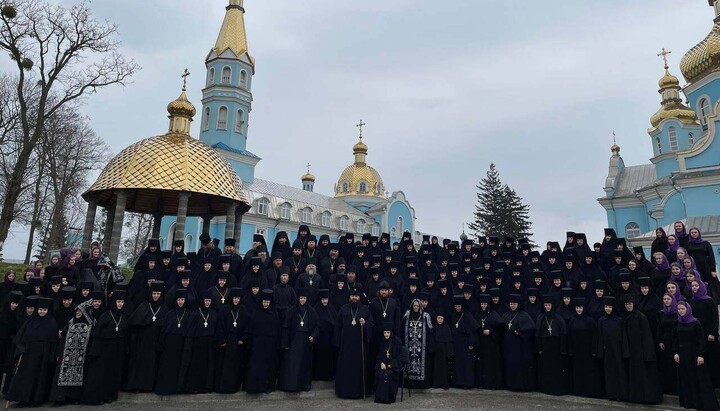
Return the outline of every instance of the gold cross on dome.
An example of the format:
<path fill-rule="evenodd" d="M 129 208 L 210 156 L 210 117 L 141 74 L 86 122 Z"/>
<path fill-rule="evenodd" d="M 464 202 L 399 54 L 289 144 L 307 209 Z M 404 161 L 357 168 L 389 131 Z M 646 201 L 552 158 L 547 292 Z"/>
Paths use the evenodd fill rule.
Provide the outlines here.
<path fill-rule="evenodd" d="M 310 173 L 310 170 L 311 164 L 308 162 L 306 166 L 307 168 L 307 172 Z"/>
<path fill-rule="evenodd" d="M 362 139 L 362 128 L 367 124 L 362 121 L 362 118 L 359 123 L 355 126 L 359 128 L 359 138 Z"/>
<path fill-rule="evenodd" d="M 662 48 L 661 52 L 656 55 L 663 58 L 664 64 L 664 68 L 667 70 L 669 68 L 667 58 L 668 55 L 672 53 L 671 51 L 667 50 L 664 48 Z"/>
<path fill-rule="evenodd" d="M 183 79 L 183 91 L 186 91 L 187 77 L 191 74 L 188 70 L 186 67 L 182 75 L 181 76 Z"/>

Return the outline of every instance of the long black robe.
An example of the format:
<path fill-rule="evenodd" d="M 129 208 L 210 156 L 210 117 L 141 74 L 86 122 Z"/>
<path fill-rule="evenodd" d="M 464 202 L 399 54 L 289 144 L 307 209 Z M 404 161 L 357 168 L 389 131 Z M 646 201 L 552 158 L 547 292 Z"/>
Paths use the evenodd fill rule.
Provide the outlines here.
<path fill-rule="evenodd" d="M 407 370 L 407 387 L 414 389 L 425 389 L 430 387 L 432 382 L 431 354 L 434 352 L 434 343 L 432 321 L 429 314 L 421 310 L 417 312 L 408 311 L 403 317 L 403 330 L 402 337 L 409 354 Z"/>
<path fill-rule="evenodd" d="M 710 377 L 708 373 L 707 364 L 697 367 L 697 358 L 705 355 L 705 351 L 707 338 L 699 321 L 694 321 L 686 324 L 678 323 L 673 335 L 672 352 L 679 355 L 680 393 L 680 405 L 686 408 L 711 411 L 720 409 Z"/>
<path fill-rule="evenodd" d="M 563 356 L 566 350 L 565 346 L 567 331 L 564 319 L 558 313 L 545 311 L 539 315 L 536 321 L 536 350 L 538 354 L 538 388 L 540 392 L 551 395 L 565 395 Z"/>
<path fill-rule="evenodd" d="M 629 355 L 629 349 L 623 321 L 618 315 L 604 315 L 598 322 L 598 350 L 597 357 L 602 360 L 603 364 L 605 387 L 605 398 L 617 401 L 625 401 L 628 397 L 628 379 L 625 361 Z"/>
<path fill-rule="evenodd" d="M 584 313 L 581 315 L 575 315 L 569 322 L 568 326 L 567 349 L 572 361 L 572 369 L 567 371 L 572 373 L 572 393 L 577 396 L 596 398 L 603 396 L 601 375 L 596 358 L 598 346 L 598 329 L 596 321 L 588 315 Z"/>
<path fill-rule="evenodd" d="M 9 377 L 12 375 L 12 366 L 13 340 L 18 330 L 19 326 L 17 319 L 17 311 L 23 308 L 20 304 L 15 310 L 11 310 L 9 301 L 0 300 L 2 307 L 0 310 L 0 379 L 4 373 Z"/>
<path fill-rule="evenodd" d="M 501 352 L 503 325 L 501 317 L 494 311 L 488 308 L 486 311 L 479 310 L 475 317 L 476 320 L 480 326 L 478 331 L 479 335 L 479 345 L 475 348 L 476 356 L 475 376 L 476 375 L 475 387 L 479 387 L 491 389 L 500 389 L 503 385 L 503 358 Z"/>
<path fill-rule="evenodd" d="M 215 370 L 215 359 L 223 332 L 223 322 L 218 311 L 211 305 L 209 308 L 203 307 L 196 309 L 194 332 L 192 336 L 192 345 L 186 381 L 185 390 L 190 393 L 205 393 L 213 390 L 214 386 Z"/>
<path fill-rule="evenodd" d="M 678 323 L 678 317 L 677 312 L 668 313 L 660 312 L 660 318 L 657 336 L 658 336 L 657 342 L 664 344 L 664 350 L 659 348 L 658 362 L 659 376 L 663 389 L 664 394 L 678 395 L 679 390 L 678 369 L 677 364 L 674 360 L 673 341 L 675 329 Z"/>
<path fill-rule="evenodd" d="M 530 318 L 528 314 L 518 308 L 516 311 L 508 311 L 503 315 L 502 320 L 504 325 L 503 350 L 505 368 L 506 388 L 513 391 L 529 391 L 535 389 L 536 366 L 535 364 L 534 337 L 536 329 L 534 321 Z"/>
<path fill-rule="evenodd" d="M 192 344 L 192 337 L 196 323 L 193 317 L 197 315 L 196 311 L 184 307 L 180 308 L 176 308 L 167 312 L 164 321 L 159 349 L 160 355 L 158 362 L 158 370 L 155 385 L 155 393 L 160 395 L 178 394 L 185 385 L 185 379 L 187 372 Z"/>
<path fill-rule="evenodd" d="M 143 301 L 127 319 L 130 326 L 130 350 L 127 373 L 126 390 L 149 392 L 154 388 L 158 364 L 160 343 L 163 325 L 168 311 L 161 300 L 156 302 L 150 301 Z"/>
<path fill-rule="evenodd" d="M 299 305 L 289 308 L 283 329 L 281 346 L 285 350 L 279 388 L 289 392 L 309 391 L 312 383 L 313 353 L 314 343 L 320 333 L 318 316 L 314 309 L 307 304 Z M 314 342 L 308 341 L 311 336 Z"/>
<path fill-rule="evenodd" d="M 5 397 L 8 401 L 26 403 L 43 403 L 47 398 L 49 393 L 51 380 L 53 374 L 58 336 L 58 329 L 55 319 L 49 314 L 42 317 L 35 314 L 22 325 L 15 338 L 14 363 L 16 371 Z"/>
<path fill-rule="evenodd" d="M 267 310 L 261 306 L 254 312 L 250 321 L 248 332 L 250 343 L 250 349 L 247 378 L 245 384 L 245 391 L 249 393 L 261 393 L 270 392 L 275 390 L 278 353 L 281 340 L 281 323 L 277 312 L 272 305 Z"/>
<path fill-rule="evenodd" d="M 373 321 L 371 313 L 367 307 L 359 303 L 348 303 L 341 308 L 336 321 L 334 341 L 338 348 L 338 357 L 336 373 L 335 388 L 336 395 L 341 398 L 354 399 L 365 398 L 363 390 L 368 388 L 367 376 L 369 363 L 369 344 L 373 329 Z M 359 321 L 363 317 L 366 325 L 361 325 Z"/>
<path fill-rule="evenodd" d="M 244 306 L 240 304 L 237 306 L 230 306 L 225 308 L 222 313 L 224 324 L 223 330 L 225 331 L 224 340 L 226 344 L 222 364 L 219 368 L 220 376 L 215 382 L 215 391 L 222 393 L 234 393 L 238 392 L 244 379 L 247 366 L 248 345 L 246 332 L 250 318 Z"/>
<path fill-rule="evenodd" d="M 319 332 L 318 337 L 314 343 L 314 357 L 313 377 L 315 380 L 326 381 L 332 381 L 335 377 L 335 373 L 337 354 L 337 348 L 333 343 L 334 333 L 334 329 L 337 319 L 337 313 L 331 304 L 324 305 L 319 301 L 314 307 L 315 311 L 318 316 L 318 322 Z"/>
<path fill-rule="evenodd" d="M 712 299 L 697 300 L 693 299 L 689 301 L 692 307 L 693 315 L 699 320 L 706 335 L 706 346 L 705 361 L 714 387 L 720 388 L 720 343 L 718 340 L 720 336 L 718 332 L 718 314 L 716 302 Z M 707 337 L 711 335 L 716 339 L 708 342 Z"/>
<path fill-rule="evenodd" d="M 435 323 L 434 332 L 434 348 L 435 352 L 433 356 L 433 388 L 441 388 L 446 390 L 450 388 L 450 375 L 449 363 L 450 359 L 454 354 L 453 347 L 452 332 L 447 322 L 444 322 L 442 325 Z"/>
<path fill-rule="evenodd" d="M 85 361 L 92 328 L 92 324 L 88 321 L 89 317 L 83 316 L 79 319 L 72 318 L 63 330 L 60 344 L 56 356 L 58 360 L 53 378 L 53 383 L 50 393 L 49 400 L 58 403 L 79 401 L 82 393 L 85 380 Z"/>
<path fill-rule="evenodd" d="M 93 327 L 88 355 L 86 380 L 81 398 L 82 403 L 97 404 L 116 401 L 121 387 L 128 348 L 128 342 L 129 328 L 126 315 L 123 310 L 112 309 L 102 314 Z"/>
<path fill-rule="evenodd" d="M 385 339 L 381 345 L 375 363 L 375 371 L 377 374 L 377 388 L 375 394 L 375 402 L 389 404 L 395 402 L 399 383 L 402 377 L 402 372 L 408 361 L 408 354 L 400 339 L 393 335 L 389 339 Z M 383 371 L 380 364 L 385 364 L 387 368 Z"/>
<path fill-rule="evenodd" d="M 478 330 L 479 326 L 470 312 L 463 309 L 460 313 L 456 311 L 452 314 L 450 326 L 453 338 L 454 364 L 454 378 L 453 385 L 457 387 L 466 388 L 473 388 L 475 385 L 475 372 L 473 351 L 478 345 Z M 468 348 L 473 346 L 473 349 Z"/>
<path fill-rule="evenodd" d="M 628 370 L 629 388 L 629 395 L 628 400 L 632 402 L 656 404 L 662 402 L 662 391 L 657 372 L 657 360 L 653 336 L 647 318 L 639 310 L 634 310 L 625 317 L 625 332 L 627 337 L 629 352 Z"/>

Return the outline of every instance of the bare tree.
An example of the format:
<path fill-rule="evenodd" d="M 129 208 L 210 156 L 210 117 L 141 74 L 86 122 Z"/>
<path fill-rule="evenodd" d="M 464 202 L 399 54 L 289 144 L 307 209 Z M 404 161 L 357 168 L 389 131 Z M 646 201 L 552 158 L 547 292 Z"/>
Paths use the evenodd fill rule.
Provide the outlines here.
<path fill-rule="evenodd" d="M 152 224 L 153 220 L 152 215 L 146 214 L 129 213 L 125 215 L 124 231 L 128 233 L 121 243 L 121 247 L 120 254 L 131 266 L 143 252 L 152 232 Z"/>
<path fill-rule="evenodd" d="M 25 181 L 29 163 L 42 137 L 47 119 L 67 105 L 104 87 L 115 84 L 125 85 L 129 77 L 139 69 L 138 65 L 119 53 L 119 43 L 116 39 L 117 27 L 109 22 L 99 22 L 92 17 L 87 2 L 71 7 L 54 6 L 42 0 L 16 0 L 12 2 L 0 0 L 0 50 L 8 52 L 15 65 L 17 80 L 16 88 L 19 120 L 19 140 L 12 170 L 5 184 L 4 195 L 0 217 L 0 249 L 7 239 L 10 227 L 15 218 L 17 203 L 28 187 Z"/>

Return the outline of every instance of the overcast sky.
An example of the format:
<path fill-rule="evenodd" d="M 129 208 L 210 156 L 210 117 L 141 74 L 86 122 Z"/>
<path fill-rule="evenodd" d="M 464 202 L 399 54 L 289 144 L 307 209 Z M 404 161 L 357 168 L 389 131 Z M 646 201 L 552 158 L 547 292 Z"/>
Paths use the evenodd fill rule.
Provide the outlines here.
<path fill-rule="evenodd" d="M 416 0 L 244 0 L 250 52 L 257 60 L 247 148 L 261 157 L 255 176 L 298 187 L 308 161 L 317 179 L 315 191 L 330 195 L 341 171 L 353 161 L 352 146 L 357 140 L 356 124 L 361 117 L 366 123 L 364 135 L 369 148 L 368 163 L 379 171 L 389 191 L 404 190 L 416 212 L 419 230 L 456 239 L 475 208 L 476 185 L 492 161 L 498 166 L 502 180 L 516 190 L 530 206 L 536 243 L 563 239 L 566 230 L 587 232 L 590 242 L 599 240 L 606 223 L 605 212 L 595 199 L 602 196 L 614 130 L 626 165 L 647 163 L 652 151 L 647 131 L 650 117 L 660 106 L 657 82 L 663 73 L 661 60 L 655 55 L 664 47 L 671 50 L 670 71 L 681 78 L 677 63 L 685 52 L 707 35 L 712 25 L 713 12 L 705 0 L 608 0 L 600 1 Z M 96 131 L 107 140 L 115 154 L 133 142 L 166 132 L 166 104 L 179 94 L 183 68 L 191 70 L 188 95 L 199 111 L 205 76 L 204 58 L 214 44 L 225 12 L 226 0 L 95 0 L 90 6 L 98 17 L 118 23 L 124 52 L 143 67 L 126 88 L 108 88 L 89 98 L 86 110 Z M 15 243 L 6 242 L 5 259 L 23 255 L 25 234 L 14 226 Z M 196 137 L 199 130 L 199 117 L 192 128 Z"/>

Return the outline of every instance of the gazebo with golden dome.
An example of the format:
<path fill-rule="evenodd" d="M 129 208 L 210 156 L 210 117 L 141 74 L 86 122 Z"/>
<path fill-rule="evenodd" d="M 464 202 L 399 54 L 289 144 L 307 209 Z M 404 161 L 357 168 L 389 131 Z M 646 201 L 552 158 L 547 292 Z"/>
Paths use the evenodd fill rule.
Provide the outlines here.
<path fill-rule="evenodd" d="M 175 238 L 184 238 L 185 222 L 188 216 L 225 217 L 225 238 L 235 238 L 239 243 L 242 215 L 251 208 L 242 189 L 242 182 L 228 162 L 213 149 L 190 135 L 190 125 L 197 110 L 186 97 L 186 80 L 189 72 L 183 73 L 184 83 L 180 96 L 168 105 L 169 121 L 169 131 L 165 134 L 140 141 L 124 149 L 108 163 L 95 182 L 82 196 L 88 203 L 83 239 L 83 248 L 87 249 L 90 245 L 98 206 L 107 210 L 106 232 L 103 247 L 114 262 L 118 258 L 125 211 L 153 215 L 153 237 L 159 237 L 161 220 L 165 215 L 176 215 Z"/>

